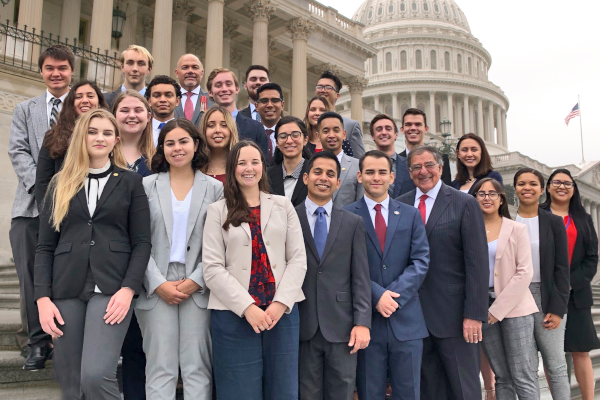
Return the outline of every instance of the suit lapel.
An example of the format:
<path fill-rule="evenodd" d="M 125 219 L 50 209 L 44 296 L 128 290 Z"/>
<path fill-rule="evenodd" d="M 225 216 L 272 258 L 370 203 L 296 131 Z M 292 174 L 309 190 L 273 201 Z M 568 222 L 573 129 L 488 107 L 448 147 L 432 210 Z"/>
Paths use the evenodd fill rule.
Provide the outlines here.
<path fill-rule="evenodd" d="M 426 225 L 426 232 L 429 238 L 430 234 L 437 221 L 446 209 L 450 202 L 450 196 L 451 192 L 447 189 L 443 183 L 441 184 L 440 190 L 437 197 L 435 201 Z"/>
<path fill-rule="evenodd" d="M 394 182 L 395 187 L 394 188 L 394 196 L 399 196 L 401 192 L 404 180 L 404 168 L 402 168 L 402 164 L 406 165 L 406 158 L 398 154 L 396 158 L 396 174 Z"/>
<path fill-rule="evenodd" d="M 281 195 L 285 195 L 285 192 L 283 182 L 283 172 L 281 166 L 279 166 L 275 165 L 273 170 L 272 189 L 275 194 Z"/>
<path fill-rule="evenodd" d="M 379 241 L 371 219 L 370 212 L 363 197 L 356 205 L 356 214 L 363 218 L 364 225 L 367 235 L 372 242 L 378 253 L 381 258 L 383 255 Z"/>
<path fill-rule="evenodd" d="M 342 187 L 350 169 L 351 163 L 351 162 L 345 154 L 342 157 L 341 165 L 340 184 L 340 188 Z M 339 189 L 335 191 L 333 196 L 333 200 L 335 200 L 339 192 Z"/>
<path fill-rule="evenodd" d="M 388 224 L 386 233 L 386 237 L 384 249 L 383 260 L 386 257 L 390 249 L 394 235 L 396 231 L 397 226 L 402 216 L 402 212 L 400 209 L 399 204 L 395 204 L 397 203 L 390 198 L 389 205 L 388 220 Z"/>
<path fill-rule="evenodd" d="M 48 122 L 48 113 L 46 99 L 46 91 L 44 94 L 33 99 L 32 111 L 30 114 L 33 119 L 34 124 L 35 128 L 35 132 L 38 148 L 41 149 L 44 138 L 46 133 L 50 128 Z"/>
<path fill-rule="evenodd" d="M 78 192 L 76 196 L 79 200 L 87 215 L 91 217 L 89 214 L 89 210 L 87 202 L 87 198 L 85 192 L 85 184 Z"/>
<path fill-rule="evenodd" d="M 205 175 L 199 171 L 196 171 L 192 191 L 192 196 L 189 213 L 187 224 L 186 235 L 186 245 L 189 241 L 195 225 L 202 206 L 207 188 L 207 183 Z"/>
<path fill-rule="evenodd" d="M 342 210 L 338 209 L 334 206 L 332 210 L 331 220 L 326 242 L 322 257 L 319 264 L 321 265 L 331 249 L 339 231 L 342 219 Z"/>
<path fill-rule="evenodd" d="M 311 232 L 306 213 L 305 203 L 303 202 L 298 206 L 297 211 L 303 233 L 305 244 L 311 251 L 316 259 L 319 260 L 318 251 L 317 251 L 313 236 Z"/>
<path fill-rule="evenodd" d="M 99 209 L 101 208 L 108 197 L 109 197 L 113 190 L 121 179 L 123 174 L 125 171 L 119 168 L 115 167 L 113 171 L 109 176 L 109 178 L 103 190 L 100 198 L 97 204 L 94 214 L 95 215 L 97 214 Z"/>
<path fill-rule="evenodd" d="M 291 201 L 293 205 L 298 196 L 301 192 L 306 186 L 303 181 L 303 177 L 307 163 L 306 159 L 304 163 L 299 177 L 297 181 L 293 191 Z"/>
<path fill-rule="evenodd" d="M 552 233 L 547 215 L 543 209 L 539 209 L 538 213 L 540 244 L 539 242 L 540 260 L 540 266 L 541 270 L 545 264 L 545 254 L 547 253 L 546 248 L 549 242 L 548 236 Z"/>
<path fill-rule="evenodd" d="M 170 180 L 170 176 L 169 172 L 159 175 L 156 181 L 156 187 L 166 229 L 169 242 L 170 244 L 172 241 L 172 231 L 173 227 L 172 212 L 171 193 Z"/>
<path fill-rule="evenodd" d="M 514 228 L 514 223 L 510 220 L 503 218 L 501 227 L 498 239 L 497 246 L 495 261 L 496 265 L 498 263 L 507 246 L 511 234 Z"/>
<path fill-rule="evenodd" d="M 261 192 L 260 195 L 260 199 L 261 203 L 260 208 L 260 218 L 261 230 L 264 232 L 266 228 L 269 221 L 274 202 L 270 194 L 268 194 Z"/>

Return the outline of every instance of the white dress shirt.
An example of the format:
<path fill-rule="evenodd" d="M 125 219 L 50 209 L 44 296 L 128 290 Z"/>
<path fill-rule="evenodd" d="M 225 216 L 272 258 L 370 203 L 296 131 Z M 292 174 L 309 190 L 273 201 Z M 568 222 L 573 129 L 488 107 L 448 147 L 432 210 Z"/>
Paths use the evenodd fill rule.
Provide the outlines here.
<path fill-rule="evenodd" d="M 249 106 L 250 108 L 251 118 L 255 120 L 260 122 L 258 119 L 259 114 L 257 110 L 255 105 L 251 102 L 250 102 Z"/>
<path fill-rule="evenodd" d="M 426 209 L 426 222 L 428 221 L 430 214 L 442 184 L 441 177 L 435 186 L 430 190 L 426 193 L 428 197 L 425 201 Z M 424 194 L 417 186 L 416 191 L 414 207 L 418 208 L 420 201 L 420 197 Z"/>
<path fill-rule="evenodd" d="M 368 208 L 372 223 L 375 228 L 375 223 L 376 211 L 374 208 L 376 204 L 381 204 L 381 212 L 385 222 L 386 226 L 388 225 L 389 207 L 389 196 L 385 197 L 387 198 L 380 203 L 376 202 L 365 195 L 364 194 L 364 199 Z"/>
<path fill-rule="evenodd" d="M 137 92 L 143 96 L 145 96 L 146 88 L 147 87 L 143 87 L 142 89 Z M 124 83 L 121 87 L 121 92 L 125 92 L 127 89 L 124 85 Z"/>
<path fill-rule="evenodd" d="M 541 282 L 540 261 L 540 246 L 539 223 L 539 216 L 532 218 L 523 218 L 517 214 L 515 221 L 523 224 L 527 226 L 529 237 L 530 242 L 532 259 L 534 274 L 531 283 L 537 283 Z"/>
<path fill-rule="evenodd" d="M 200 85 L 194 89 L 190 92 L 186 91 L 185 89 L 181 88 L 182 95 L 181 99 L 181 105 L 184 110 L 185 110 L 185 105 L 187 101 L 188 96 L 188 92 L 192 94 L 191 100 L 192 99 L 193 110 L 195 111 L 196 105 L 198 101 L 198 97 L 194 97 L 200 95 Z"/>
<path fill-rule="evenodd" d="M 50 126 L 50 119 L 51 113 L 53 106 L 53 102 L 50 101 L 55 97 L 47 90 L 46 94 L 47 112 L 47 116 L 48 126 Z M 56 106 L 59 112 L 59 114 L 62 109 L 64 102 L 64 101 L 67 96 L 69 92 L 68 90 L 67 92 L 60 97 L 58 98 L 62 101 Z M 57 115 L 57 119 L 58 121 L 58 117 Z"/>
<path fill-rule="evenodd" d="M 152 122 L 153 136 L 155 146 L 159 145 L 158 144 L 158 139 L 160 132 L 160 131 L 159 127 L 162 122 L 157 120 L 154 118 L 152 118 Z M 171 119 L 165 122 L 165 123 L 170 121 L 174 119 L 174 118 Z"/>
<path fill-rule="evenodd" d="M 343 150 L 340 150 L 340 154 L 339 152 L 336 156 L 337 157 L 340 164 L 341 164 L 343 156 L 344 156 L 344 154 Z"/>
<path fill-rule="evenodd" d="M 173 219 L 171 240 L 170 262 L 177 262 L 185 265 L 187 239 L 187 226 L 192 196 L 192 190 L 189 191 L 184 200 L 178 201 L 171 188 L 172 215 Z"/>
<path fill-rule="evenodd" d="M 284 192 L 285 196 L 291 200 L 294 191 L 304 165 L 305 160 L 303 157 L 300 162 L 291 174 L 288 174 L 285 168 L 284 163 L 282 163 L 283 177 Z"/>
<path fill-rule="evenodd" d="M 314 229 L 317 218 L 316 210 L 320 206 L 315 203 L 307 197 L 305 200 L 305 205 L 306 209 L 307 217 L 313 238 L 314 238 Z M 333 202 L 331 199 L 329 202 L 322 206 L 326 210 L 325 218 L 326 216 L 327 227 L 328 233 L 330 226 L 332 209 L 333 207 Z"/>
<path fill-rule="evenodd" d="M 273 153 L 270 155 L 274 155 L 275 151 L 277 147 L 275 135 L 275 130 L 276 124 L 271 127 L 270 128 L 264 125 L 263 126 L 265 130 L 265 132 L 269 129 L 273 131 L 269 134 L 269 140 L 271 141 L 272 145 Z"/>

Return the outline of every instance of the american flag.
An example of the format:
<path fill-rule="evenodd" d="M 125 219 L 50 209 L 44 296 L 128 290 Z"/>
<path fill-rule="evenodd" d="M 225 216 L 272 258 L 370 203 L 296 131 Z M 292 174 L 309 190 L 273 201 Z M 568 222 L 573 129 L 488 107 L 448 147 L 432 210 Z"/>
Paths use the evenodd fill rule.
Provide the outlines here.
<path fill-rule="evenodd" d="M 568 125 L 570 120 L 577 116 L 579 116 L 579 104 L 577 103 L 570 112 L 565 119 L 565 122 L 568 127 Z"/>

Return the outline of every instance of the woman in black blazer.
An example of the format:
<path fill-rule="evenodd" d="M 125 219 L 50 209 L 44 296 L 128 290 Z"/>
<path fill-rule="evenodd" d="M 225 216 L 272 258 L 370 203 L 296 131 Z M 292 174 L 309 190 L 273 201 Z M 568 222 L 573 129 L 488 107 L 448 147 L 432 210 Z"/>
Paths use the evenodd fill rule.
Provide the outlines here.
<path fill-rule="evenodd" d="M 49 183 L 54 175 L 61 169 L 74 127 L 78 118 L 85 113 L 92 110 L 100 108 L 108 109 L 108 106 L 100 89 L 95 83 L 85 80 L 75 83 L 71 89 L 64 102 L 63 107 L 58 117 L 57 123 L 46 133 L 39 155 L 36 168 L 36 180 L 34 188 L 34 196 L 39 210 L 41 211 L 41 205 Z"/>
<path fill-rule="evenodd" d="M 54 338 L 54 365 L 65 399 L 79 399 L 81 394 L 87 399 L 121 399 L 116 378 L 117 363 L 133 310 L 130 306 L 134 295 L 141 290 L 144 275 L 150 256 L 150 219 L 148 201 L 139 175 L 127 170 L 120 146 L 116 120 L 108 111 L 99 109 L 88 112 L 79 119 L 74 129 L 61 171 L 52 178 L 40 217 L 40 229 L 34 269 L 35 298 L 37 302 L 42 329 Z"/>
<path fill-rule="evenodd" d="M 302 120 L 292 116 L 286 116 L 279 121 L 275 128 L 275 134 L 277 147 L 274 157 L 274 164 L 268 168 L 267 173 L 272 193 L 288 197 L 291 201 L 294 207 L 304 202 L 308 194 L 308 190 L 303 180 L 305 162 L 311 157 L 311 153 L 307 147 L 308 139 L 306 126 Z"/>
<path fill-rule="evenodd" d="M 563 218 L 567 235 L 570 267 L 570 295 L 568 305 L 568 317 L 566 326 L 564 350 L 571 353 L 573 360 L 575 375 L 581 391 L 583 400 L 591 400 L 594 396 L 594 374 L 589 352 L 600 347 L 600 342 L 598 338 L 591 312 L 593 301 L 591 282 L 597 271 L 598 255 L 598 239 L 591 216 L 587 214 L 582 204 L 578 188 L 570 173 L 567 169 L 557 169 L 549 177 L 546 189 L 546 200 L 542 207 L 553 214 Z"/>
<path fill-rule="evenodd" d="M 472 195 L 474 186 L 482 179 L 488 177 L 496 180 L 503 186 L 503 180 L 500 174 L 492 170 L 492 162 L 483 140 L 478 136 L 472 133 L 464 134 L 459 140 L 456 147 L 457 165 L 457 173 L 454 181 L 451 182 L 451 186 L 456 189 Z"/>
<path fill-rule="evenodd" d="M 569 296 L 569 263 L 567 237 L 563 219 L 539 207 L 539 200 L 543 192 L 544 178 L 538 171 L 530 168 L 522 168 L 514 175 L 514 187 L 520 203 L 515 220 L 527 226 L 531 245 L 534 274 L 530 288 L 539 310 L 534 316 L 534 335 L 537 348 L 532 351 L 532 367 L 537 374 L 538 366 L 538 348 L 541 354 L 550 384 L 553 399 L 570 399 L 570 392 L 565 355 L 563 350 L 567 308 Z"/>

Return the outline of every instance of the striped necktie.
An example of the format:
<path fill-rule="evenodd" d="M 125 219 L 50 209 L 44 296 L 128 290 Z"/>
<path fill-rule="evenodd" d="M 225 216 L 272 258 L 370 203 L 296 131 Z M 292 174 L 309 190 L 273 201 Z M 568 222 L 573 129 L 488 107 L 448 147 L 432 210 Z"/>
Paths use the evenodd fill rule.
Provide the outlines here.
<path fill-rule="evenodd" d="M 52 97 L 50 101 L 51 101 L 53 105 L 51 110 L 50 119 L 50 125 L 51 129 L 56 123 L 57 119 L 59 113 L 58 106 L 61 102 L 61 99 Z"/>

